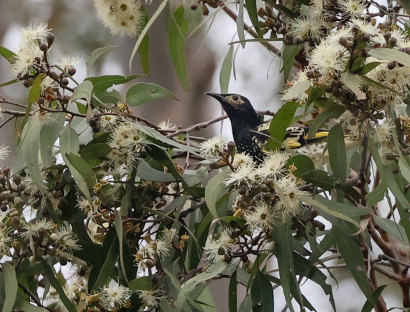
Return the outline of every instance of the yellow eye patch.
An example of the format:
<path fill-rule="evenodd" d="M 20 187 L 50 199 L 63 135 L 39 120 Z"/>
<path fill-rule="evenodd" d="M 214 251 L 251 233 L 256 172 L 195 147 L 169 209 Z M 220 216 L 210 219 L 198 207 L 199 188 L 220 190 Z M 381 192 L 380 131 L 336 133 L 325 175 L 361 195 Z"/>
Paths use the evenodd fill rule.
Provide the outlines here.
<path fill-rule="evenodd" d="M 225 99 L 232 107 L 237 108 L 241 105 L 245 103 L 241 96 L 237 95 L 229 95 L 231 96 L 226 96 Z"/>

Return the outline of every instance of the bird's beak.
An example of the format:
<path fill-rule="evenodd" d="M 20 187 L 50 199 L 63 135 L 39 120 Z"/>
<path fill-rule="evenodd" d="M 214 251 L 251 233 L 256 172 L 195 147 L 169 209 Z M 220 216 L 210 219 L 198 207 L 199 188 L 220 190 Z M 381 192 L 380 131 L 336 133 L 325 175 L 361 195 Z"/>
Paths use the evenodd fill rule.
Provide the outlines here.
<path fill-rule="evenodd" d="M 222 96 L 222 95 L 216 93 L 208 92 L 206 94 L 218 100 L 219 101 L 221 101 L 223 97 Z"/>

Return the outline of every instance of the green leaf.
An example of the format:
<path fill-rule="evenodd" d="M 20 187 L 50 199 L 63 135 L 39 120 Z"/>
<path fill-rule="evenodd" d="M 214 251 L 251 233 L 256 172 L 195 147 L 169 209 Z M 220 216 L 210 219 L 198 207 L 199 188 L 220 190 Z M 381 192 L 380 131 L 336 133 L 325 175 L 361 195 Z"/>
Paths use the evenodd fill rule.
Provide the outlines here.
<path fill-rule="evenodd" d="M 91 293 L 100 289 L 104 286 L 110 276 L 111 272 L 115 269 L 115 264 L 117 260 L 118 256 L 118 240 L 114 239 L 107 254 L 103 265 L 100 270 L 97 278 L 90 292 Z"/>
<path fill-rule="evenodd" d="M 353 215 L 357 217 L 357 214 L 362 215 L 369 213 L 369 210 L 355 207 L 348 210 L 351 206 L 333 201 L 328 200 L 321 196 L 317 196 L 316 199 L 313 199 L 308 196 L 300 196 L 301 200 L 306 203 L 312 205 L 320 211 L 322 215 L 328 219 L 333 219 L 328 216 L 339 218 L 338 219 L 344 220 L 353 224 L 359 229 L 360 225 L 354 220 L 347 215 L 348 212 L 351 213 L 353 208 Z M 340 207 L 340 209 L 335 209 L 335 207 Z M 334 205 L 338 204 L 339 206 Z"/>
<path fill-rule="evenodd" d="M 367 73 L 371 71 L 379 65 L 382 63 L 380 62 L 370 62 L 361 67 L 357 70 L 356 69 L 355 73 L 360 75 L 363 76 L 367 74 Z"/>
<path fill-rule="evenodd" d="M 141 178 L 142 179 L 149 181 L 166 182 L 171 182 L 175 181 L 175 177 L 172 174 L 165 172 L 157 170 L 151 167 L 145 160 L 141 159 L 139 162 L 137 170 L 137 176 Z"/>
<path fill-rule="evenodd" d="M 142 83 L 137 83 L 128 89 L 126 96 L 126 101 L 129 106 L 138 106 L 147 102 L 154 100 L 168 98 L 177 99 L 173 93 L 166 89 L 156 84 L 152 83 L 146 83 L 140 82 Z"/>
<path fill-rule="evenodd" d="M 224 59 L 221 69 L 220 73 L 219 78 L 221 93 L 223 94 L 228 92 L 229 83 L 231 74 L 232 66 L 233 50 L 233 46 L 231 45 Z"/>
<path fill-rule="evenodd" d="M 104 143 L 93 143 L 95 144 L 90 144 L 86 146 L 79 151 L 79 153 L 84 160 L 89 161 L 93 159 L 95 159 L 102 158 L 106 156 L 111 152 L 111 148 L 108 144 Z"/>
<path fill-rule="evenodd" d="M 385 231 L 391 234 L 392 235 L 400 241 L 404 242 L 405 244 L 409 244 L 409 242 L 404 229 L 401 225 L 389 219 L 378 217 L 380 216 L 374 216 L 374 219 L 377 224 Z"/>
<path fill-rule="evenodd" d="M 317 131 L 328 119 L 333 118 L 337 118 L 341 116 L 344 112 L 345 110 L 344 106 L 334 103 L 332 103 L 334 104 L 317 116 L 315 118 L 309 128 L 308 134 L 308 138 L 310 139 L 314 137 L 314 135 Z"/>
<path fill-rule="evenodd" d="M 72 100 L 81 99 L 85 99 L 87 103 L 90 103 L 92 95 L 93 88 L 93 84 L 90 81 L 86 80 L 76 87 L 73 93 L 71 98 Z"/>
<path fill-rule="evenodd" d="M 98 59 L 103 55 L 119 48 L 118 46 L 107 46 L 105 47 L 98 48 L 94 50 L 93 50 L 87 59 L 86 64 L 86 68 L 87 74 L 88 76 L 91 68 Z"/>
<path fill-rule="evenodd" d="M 326 190 L 331 190 L 334 186 L 335 181 L 333 176 L 329 176 L 327 172 L 322 170 L 314 170 L 306 172 L 302 176 L 302 178 L 306 181 L 318 187 L 322 188 Z"/>
<path fill-rule="evenodd" d="M 356 96 L 357 100 L 365 100 L 366 98 L 366 93 L 360 88 L 362 84 L 362 80 L 361 76 L 349 72 L 345 72 L 341 74 L 341 82 L 343 82 Z"/>
<path fill-rule="evenodd" d="M 239 308 L 239 312 L 247 312 L 252 311 L 252 303 L 251 296 L 249 295 L 247 295 L 242 302 Z"/>
<path fill-rule="evenodd" d="M 318 284 L 323 290 L 325 294 L 329 296 L 330 304 L 331 302 L 334 312 L 336 309 L 332 290 L 332 286 L 326 283 L 327 277 L 324 273 L 319 270 L 311 261 L 305 258 L 299 254 L 295 252 L 293 252 L 295 272 L 298 275 L 304 276 Z"/>
<path fill-rule="evenodd" d="M 29 94 L 29 103 L 27 107 L 26 112 L 21 126 L 23 129 L 28 120 L 31 110 L 33 102 L 34 103 L 38 101 L 40 97 L 41 93 L 41 84 L 44 78 L 45 78 L 45 74 L 39 74 L 34 80 L 30 89 Z"/>
<path fill-rule="evenodd" d="M 17 55 L 13 52 L 2 46 L 0 46 L 0 55 L 2 56 L 11 64 L 13 63 Z"/>
<path fill-rule="evenodd" d="M 408 207 L 408 200 L 404 194 L 403 186 L 399 184 L 395 177 L 393 173 L 393 169 L 389 166 L 384 165 L 381 160 L 378 151 L 378 149 L 375 143 L 369 145 L 370 146 L 373 158 L 379 170 L 383 180 L 385 181 L 388 187 L 395 197 L 400 218 L 400 223 L 406 231 L 407 238 L 410 239 L 410 222 L 408 217 L 408 213 L 406 212 L 405 207 Z"/>
<path fill-rule="evenodd" d="M 125 271 L 124 260 L 123 236 L 123 228 L 122 215 L 127 215 L 128 210 L 121 207 L 121 211 L 116 210 L 115 214 L 115 218 L 114 223 L 119 243 L 119 260 L 121 267 L 121 269 L 125 279 L 126 279 L 128 283 L 127 276 L 127 275 Z"/>
<path fill-rule="evenodd" d="M 205 188 L 205 200 L 208 208 L 212 215 L 216 218 L 218 218 L 217 202 L 223 195 L 227 193 L 229 189 L 224 183 L 229 174 L 229 170 L 225 169 L 220 173 L 211 178 L 208 182 Z"/>
<path fill-rule="evenodd" d="M 228 295 L 228 300 L 229 312 L 237 312 L 237 271 L 236 271 L 230 276 Z"/>
<path fill-rule="evenodd" d="M 45 74 L 39 74 L 34 80 L 29 92 L 29 103 L 31 104 L 37 102 L 40 97 L 41 93 L 41 84 L 44 78 L 45 78 Z"/>
<path fill-rule="evenodd" d="M 51 285 L 54 287 L 58 294 L 60 299 L 64 305 L 66 309 L 70 312 L 75 312 L 77 311 L 74 305 L 69 299 L 65 293 L 59 281 L 56 279 L 55 274 L 53 269 L 46 260 L 42 259 L 41 258 L 41 262 L 43 266 L 45 273 L 46 278 L 50 281 Z"/>
<path fill-rule="evenodd" d="M 184 14 L 184 8 L 181 4 L 181 6 L 177 8 L 171 18 L 171 23 L 169 27 L 169 45 L 171 58 L 175 68 L 178 77 L 183 89 L 187 91 L 189 88 L 189 81 L 188 77 L 186 61 L 185 40 L 185 36 L 188 30 L 189 20 L 185 19 Z"/>
<path fill-rule="evenodd" d="M 270 312 L 274 311 L 273 289 L 269 279 L 267 279 L 266 275 L 258 270 L 252 282 L 251 286 L 250 291 L 252 302 L 252 311 L 257 312 Z"/>
<path fill-rule="evenodd" d="M 76 169 L 78 173 L 80 173 L 83 178 L 83 179 L 87 184 L 88 188 L 92 188 L 96 182 L 95 173 L 87 162 L 79 156 L 72 153 L 68 154 L 66 154 L 66 156 L 72 166 Z"/>
<path fill-rule="evenodd" d="M 0 84 L 0 87 L 2 87 L 14 84 L 19 82 L 19 81 L 18 79 L 15 79 L 11 80 L 7 82 Z"/>
<path fill-rule="evenodd" d="M 386 192 L 387 192 L 387 185 L 385 181 L 382 181 L 374 190 L 367 195 L 367 206 L 371 207 L 372 206 L 377 203 L 383 200 Z"/>
<path fill-rule="evenodd" d="M 246 0 L 239 0 L 238 15 L 236 19 L 236 23 L 238 36 L 240 42 L 243 48 L 245 47 L 245 41 L 244 22 L 244 13 L 243 15 L 244 7 L 244 1 Z M 220 92 L 223 93 L 227 93 L 225 92 Z"/>
<path fill-rule="evenodd" d="M 314 101 L 326 94 L 326 91 L 327 87 L 323 86 L 319 87 L 314 87 L 310 90 L 306 104 L 306 108 Z"/>
<path fill-rule="evenodd" d="M 315 169 L 314 163 L 313 162 L 308 156 L 304 155 L 297 155 L 288 159 L 285 165 L 285 167 L 290 168 L 288 167 L 292 165 L 296 167 L 296 170 L 292 172 L 295 176 L 300 178 L 301 177 L 306 173 Z"/>
<path fill-rule="evenodd" d="M 347 168 L 346 151 L 343 131 L 340 124 L 336 124 L 338 125 L 333 126 L 329 133 L 328 140 L 328 144 L 329 160 L 332 171 L 337 181 L 344 184 L 346 180 L 346 166 Z"/>
<path fill-rule="evenodd" d="M 198 153 L 198 149 L 193 147 L 182 144 L 171 139 L 166 137 L 151 127 L 143 126 L 138 123 L 134 125 L 141 131 L 149 137 L 150 137 L 155 144 L 161 145 L 161 143 L 159 142 L 165 143 L 166 147 L 174 147 L 183 151 L 186 151 L 196 155 L 200 155 Z"/>
<path fill-rule="evenodd" d="M 128 285 L 130 289 L 135 290 L 151 290 L 152 288 L 152 278 L 148 276 L 143 276 L 130 281 Z"/>
<path fill-rule="evenodd" d="M 150 47 L 150 40 L 148 35 L 145 35 L 142 40 L 140 46 L 139 45 L 138 51 L 140 55 L 140 62 L 142 67 L 145 74 L 148 75 L 150 74 L 150 53 L 149 55 Z"/>
<path fill-rule="evenodd" d="M 289 75 L 292 69 L 294 60 L 296 56 L 302 50 L 303 46 L 303 44 L 299 44 L 301 45 L 286 45 L 284 46 L 282 55 L 283 61 L 283 66 L 281 69 L 281 73 L 283 70 L 284 76 L 284 81 L 287 81 Z"/>
<path fill-rule="evenodd" d="M 162 0 L 164 1 L 160 4 L 155 12 L 148 21 L 139 35 L 137 40 L 135 44 L 129 60 L 129 70 L 131 73 L 131 69 L 132 61 L 136 53 L 139 49 L 139 47 L 143 40 L 147 32 L 152 25 L 164 9 L 165 8 L 168 1 L 169 0 Z"/>
<path fill-rule="evenodd" d="M 27 301 L 25 297 L 20 294 L 18 294 L 16 303 L 15 304 L 14 308 L 26 312 L 47 312 L 47 309 L 32 305 Z"/>
<path fill-rule="evenodd" d="M 369 300 L 367 300 L 362 308 L 361 312 L 369 312 L 373 311 L 374 306 L 374 302 L 376 302 L 382 292 L 388 285 L 383 285 L 374 290 L 374 291 L 371 296 L 373 300 L 371 303 Z"/>
<path fill-rule="evenodd" d="M 376 49 L 370 49 L 368 53 L 372 56 L 379 59 L 391 61 L 396 61 L 396 62 L 406 66 L 410 67 L 410 55 L 404 52 L 399 51 L 399 50 L 387 48 L 378 48 Z"/>
<path fill-rule="evenodd" d="M 277 150 L 281 148 L 281 144 L 284 138 L 286 133 L 286 129 L 289 125 L 292 120 L 296 110 L 299 104 L 293 101 L 285 104 L 280 108 L 272 120 L 270 124 L 269 129 L 270 136 L 266 145 L 266 148 L 274 150 Z"/>
<path fill-rule="evenodd" d="M 304 81 L 299 81 L 296 83 L 291 87 L 287 89 L 285 94 L 282 96 L 281 100 L 288 101 L 288 100 L 292 100 L 298 98 L 304 94 L 308 92 L 306 91 L 311 87 L 312 83 L 311 81 L 307 80 L 302 80 Z"/>
<path fill-rule="evenodd" d="M 364 261 L 362 252 L 359 241 L 357 236 L 352 236 L 352 234 L 356 229 L 352 227 L 352 225 L 342 220 L 336 220 L 333 224 L 335 232 L 338 249 L 349 270 L 355 279 L 358 285 L 369 301 L 374 304 L 374 301 L 372 297 L 372 292 L 367 280 L 366 269 L 364 265 Z"/>
<path fill-rule="evenodd" d="M 87 199 L 91 201 L 91 197 L 88 188 L 87 182 L 80 172 L 76 168 L 72 163 L 71 165 L 70 159 L 66 156 L 71 154 L 78 155 L 79 147 L 79 141 L 78 134 L 68 125 L 65 130 L 61 133 L 60 138 L 60 149 L 62 157 L 65 163 L 69 169 L 71 174 L 76 182 L 78 187 Z"/>
<path fill-rule="evenodd" d="M 53 156 L 52 154 L 54 145 L 61 132 L 64 128 L 65 117 L 65 113 L 55 113 L 53 120 L 42 125 L 40 132 L 39 144 L 40 148 L 41 160 L 45 167 L 49 167 L 53 165 Z"/>
<path fill-rule="evenodd" d="M 19 149 L 23 155 L 24 160 L 26 164 L 30 177 L 37 186 L 41 192 L 47 195 L 48 191 L 44 184 L 41 176 L 41 172 L 39 162 L 39 150 L 40 136 L 42 125 L 41 121 L 37 118 L 30 118 L 28 122 L 25 126 L 23 130 L 22 136 L 22 140 L 20 144 Z"/>
<path fill-rule="evenodd" d="M 261 38 L 263 36 L 261 31 L 259 22 L 258 18 L 256 1 L 254 0 L 245 0 L 246 6 L 246 7 L 248 14 L 253 26 L 254 26 L 256 31 Z"/>
<path fill-rule="evenodd" d="M 299 300 L 302 300 L 295 273 L 293 261 L 293 257 L 291 245 L 291 240 L 292 236 L 290 230 L 289 224 L 285 223 L 277 227 L 273 233 L 273 237 L 275 244 L 275 254 L 277 258 L 279 270 L 281 286 L 282 286 L 288 308 L 290 311 L 295 312 L 291 300 L 291 288 L 296 286 L 297 293 L 293 295 L 300 297 Z"/>
<path fill-rule="evenodd" d="M 94 92 L 98 94 L 106 90 L 112 86 L 126 83 L 140 76 L 138 75 L 131 75 L 126 77 L 118 75 L 105 75 L 107 76 L 102 76 L 92 77 L 86 78 L 86 81 L 90 81 L 93 84 L 94 88 Z"/>
<path fill-rule="evenodd" d="M 3 263 L 2 266 L 3 274 L 4 278 L 4 282 L 7 287 L 5 287 L 5 298 L 4 300 L 2 312 L 11 312 L 13 309 L 16 299 L 18 286 L 15 269 L 12 265 L 7 263 Z"/>

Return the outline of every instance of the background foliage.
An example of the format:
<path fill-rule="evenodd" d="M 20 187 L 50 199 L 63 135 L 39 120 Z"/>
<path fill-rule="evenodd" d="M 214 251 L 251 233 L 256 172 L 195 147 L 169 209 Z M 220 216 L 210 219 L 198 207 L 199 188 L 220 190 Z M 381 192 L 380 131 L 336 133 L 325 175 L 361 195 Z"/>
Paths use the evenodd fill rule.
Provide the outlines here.
<path fill-rule="evenodd" d="M 236 6 L 218 0 L 184 3 L 166 1 L 148 4 L 136 1 L 95 1 L 95 7 L 103 23 L 115 34 L 137 37 L 128 63 L 140 62 L 144 74 L 88 76 L 83 82 L 75 80 L 77 60 L 68 56 L 56 57 L 51 47 L 57 40 L 45 24 L 27 26 L 17 51 L 0 46 L 0 53 L 9 63 L 15 78 L 0 85 L 5 89 L 14 83 L 29 90 L 27 102 L 17 103 L 2 97 L 1 102 L 15 109 L 2 108 L 3 125 L 16 120 L 18 149 L 7 157 L 15 158 L 13 168 L 2 168 L 0 176 L 1 205 L 0 244 L 1 265 L 0 302 L 3 311 L 135 311 L 139 310 L 180 311 L 205 311 L 217 309 L 209 291 L 209 281 L 229 279 L 229 311 L 274 311 L 276 288 L 282 289 L 288 310 L 316 310 L 299 287 L 308 279 L 319 285 L 334 310 L 343 309 L 343 302 L 335 302 L 329 281 L 335 269 L 347 268 L 366 298 L 362 311 L 385 311 L 394 307 L 387 306 L 382 293 L 387 286 L 401 290 L 403 310 L 410 307 L 409 244 L 409 119 L 408 115 L 410 50 L 407 2 L 389 1 L 387 7 L 371 0 L 305 1 L 239 1 Z M 287 83 L 282 96 L 283 105 L 277 113 L 260 112 L 271 116 L 267 159 L 258 167 L 245 155 L 235 154 L 234 147 L 217 136 L 207 141 L 194 133 L 225 118 L 220 117 L 184 128 L 165 122 L 157 125 L 132 111 L 134 106 L 155 105 L 154 100 L 175 99 L 174 92 L 147 80 L 144 75 L 150 72 L 150 28 L 163 18 L 168 26 L 169 56 L 182 89 L 188 91 L 192 84 L 188 71 L 186 41 L 206 27 L 216 14 L 226 14 L 236 23 L 238 40 L 231 43 L 220 70 L 220 89 L 227 93 L 234 66 L 236 51 L 255 43 L 270 51 L 273 58 L 282 56 L 282 72 Z M 324 157 L 281 149 L 286 127 L 295 123 L 309 125 L 309 137 L 320 129 L 330 129 Z M 96 48 L 87 59 L 87 72 L 115 47 Z M 132 83 L 124 95 L 115 90 L 124 83 Z M 3 144 L 0 150 L 1 161 L 10 153 Z M 337 258 L 340 265 L 326 265 Z M 280 51 L 274 41 L 283 42 Z M 245 287 L 245 295 L 237 295 Z"/>

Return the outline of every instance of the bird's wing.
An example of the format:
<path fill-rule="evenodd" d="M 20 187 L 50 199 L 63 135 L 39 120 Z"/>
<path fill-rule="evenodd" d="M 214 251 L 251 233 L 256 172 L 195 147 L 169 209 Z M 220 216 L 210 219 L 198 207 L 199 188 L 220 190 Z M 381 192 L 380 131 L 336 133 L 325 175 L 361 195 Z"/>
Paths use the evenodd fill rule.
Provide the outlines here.
<path fill-rule="evenodd" d="M 318 142 L 327 140 L 329 132 L 327 129 L 319 129 L 312 138 L 308 138 L 309 127 L 287 127 L 283 145 L 288 148 L 293 149 L 299 148 L 306 145 Z M 259 126 L 257 131 L 254 131 L 256 136 L 258 140 L 264 142 L 270 137 L 269 128 L 269 123 L 265 123 Z"/>

